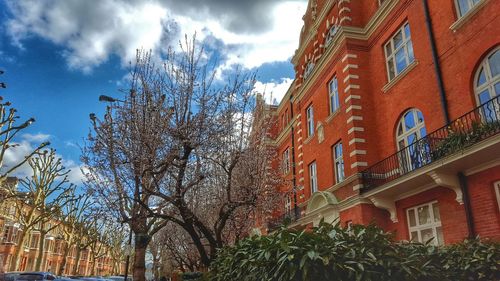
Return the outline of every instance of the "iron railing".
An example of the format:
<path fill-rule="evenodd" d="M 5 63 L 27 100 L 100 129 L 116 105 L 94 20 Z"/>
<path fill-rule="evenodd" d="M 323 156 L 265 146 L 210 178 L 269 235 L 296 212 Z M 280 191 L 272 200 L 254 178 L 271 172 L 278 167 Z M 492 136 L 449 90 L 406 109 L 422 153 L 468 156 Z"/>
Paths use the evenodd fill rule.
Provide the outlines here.
<path fill-rule="evenodd" d="M 449 124 L 434 131 L 381 161 L 369 167 L 362 172 L 363 192 L 373 189 L 403 176 L 429 164 L 497 134 L 500 132 L 500 96 L 498 96 L 456 119 Z"/>
<path fill-rule="evenodd" d="M 268 221 L 268 232 L 271 232 L 276 230 L 280 228 L 281 226 L 290 224 L 298 220 L 302 217 L 302 213 L 303 209 L 302 207 L 297 207 L 297 209 L 295 212 L 293 209 L 289 212 L 283 214 L 279 216 L 273 218 Z"/>

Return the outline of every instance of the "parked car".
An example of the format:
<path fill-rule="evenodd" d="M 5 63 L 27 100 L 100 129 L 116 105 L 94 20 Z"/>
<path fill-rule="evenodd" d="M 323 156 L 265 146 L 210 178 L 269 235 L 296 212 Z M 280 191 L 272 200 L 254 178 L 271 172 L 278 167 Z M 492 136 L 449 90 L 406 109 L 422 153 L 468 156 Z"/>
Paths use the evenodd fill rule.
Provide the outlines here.
<path fill-rule="evenodd" d="M 16 280 L 20 273 L 23 273 L 21 272 L 6 272 L 5 274 L 4 272 L 3 280 L 6 281 L 16 281 Z"/>
<path fill-rule="evenodd" d="M 112 281 L 124 281 L 125 279 L 125 277 L 123 276 L 110 276 L 108 277 L 105 278 Z M 130 276 L 128 276 L 127 279 L 127 281 L 133 281 L 132 277 Z"/>
<path fill-rule="evenodd" d="M 25 272 L 21 273 L 17 276 L 16 281 L 48 281 L 55 280 L 56 276 L 49 272 Z"/>

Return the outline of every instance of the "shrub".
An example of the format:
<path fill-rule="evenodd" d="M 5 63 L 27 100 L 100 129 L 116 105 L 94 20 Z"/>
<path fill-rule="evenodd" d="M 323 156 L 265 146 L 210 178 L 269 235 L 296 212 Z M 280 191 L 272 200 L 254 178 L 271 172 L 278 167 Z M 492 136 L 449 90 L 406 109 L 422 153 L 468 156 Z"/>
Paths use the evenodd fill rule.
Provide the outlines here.
<path fill-rule="evenodd" d="M 245 239 L 239 242 L 233 247 L 226 247 L 220 251 L 218 257 L 212 264 L 212 281 L 227 281 L 231 280 L 248 281 L 351 280 L 413 280 L 417 281 L 448 280 L 495 280 L 498 274 L 498 244 L 488 244 L 475 240 L 443 249 L 427 244 L 406 242 L 396 243 L 391 235 L 374 225 L 365 226 L 357 225 L 348 228 L 322 223 L 311 231 L 290 230 L 283 228 L 268 236 L 258 236 Z"/>

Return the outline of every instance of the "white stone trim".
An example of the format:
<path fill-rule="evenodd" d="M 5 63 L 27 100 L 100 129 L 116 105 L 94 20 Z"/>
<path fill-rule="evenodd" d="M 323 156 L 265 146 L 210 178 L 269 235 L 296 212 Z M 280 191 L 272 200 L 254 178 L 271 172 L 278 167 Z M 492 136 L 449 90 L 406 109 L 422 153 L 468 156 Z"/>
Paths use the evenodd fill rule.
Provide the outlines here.
<path fill-rule="evenodd" d="M 344 74 L 346 72 L 348 72 L 346 71 L 350 68 L 354 69 L 358 69 L 359 66 L 356 64 L 347 64 L 343 69 Z"/>
<path fill-rule="evenodd" d="M 302 150 L 302 145 L 301 143 L 298 147 L 298 150 Z"/>
<path fill-rule="evenodd" d="M 349 74 L 343 79 L 344 84 L 345 82 L 346 84 L 348 80 L 351 79 L 359 79 L 359 75 Z"/>
<path fill-rule="evenodd" d="M 298 142 L 302 141 L 302 136 L 298 138 Z"/>
<path fill-rule="evenodd" d="M 355 163 L 351 164 L 351 168 L 360 167 L 364 167 L 368 166 L 367 162 L 353 162 Z"/>
<path fill-rule="evenodd" d="M 342 59 L 341 61 L 344 62 L 349 58 L 357 58 L 357 55 L 355 54 L 351 54 L 347 53 Z"/>
<path fill-rule="evenodd" d="M 353 188 L 354 191 L 360 190 L 363 186 L 362 184 L 356 184 L 358 185 L 354 185 Z"/>
<path fill-rule="evenodd" d="M 344 12 L 351 12 L 351 9 L 347 7 L 342 7 L 339 11 L 338 15 L 339 13 L 339 15 Z"/>
<path fill-rule="evenodd" d="M 299 159 L 300 158 L 304 155 L 303 154 L 302 152 L 298 154 Z"/>
<path fill-rule="evenodd" d="M 358 105 L 350 105 L 346 110 L 345 112 L 347 113 L 352 110 L 354 109 L 359 110 L 363 109 L 362 108 L 362 106 Z"/>
<path fill-rule="evenodd" d="M 346 93 L 350 90 L 353 89 L 360 89 L 360 85 L 354 84 L 350 84 L 344 89 L 344 93 Z"/>
<path fill-rule="evenodd" d="M 297 172 L 300 174 L 301 174 L 305 171 L 302 169 L 301 169 Z"/>
<path fill-rule="evenodd" d="M 347 16 L 345 16 L 341 18 L 339 22 L 341 24 L 345 21 L 352 21 L 352 18 Z"/>
<path fill-rule="evenodd" d="M 357 100 L 361 99 L 361 96 L 357 95 L 350 95 L 346 97 L 345 102 L 346 103 L 351 99 L 359 99 Z"/>
<path fill-rule="evenodd" d="M 364 127 L 352 127 L 348 130 L 348 134 L 350 134 L 355 131 L 360 132 L 364 132 Z"/>
<path fill-rule="evenodd" d="M 362 121 L 363 119 L 363 117 L 361 116 L 356 116 L 354 115 L 350 117 L 347 120 L 347 124 L 351 123 L 353 120 Z"/>
<path fill-rule="evenodd" d="M 349 141 L 349 145 L 351 145 L 355 143 L 365 143 L 366 141 L 365 139 L 361 138 L 355 138 Z"/>
<path fill-rule="evenodd" d="M 365 155 L 367 154 L 366 150 L 354 150 L 350 153 L 350 157 L 352 157 L 356 155 Z"/>

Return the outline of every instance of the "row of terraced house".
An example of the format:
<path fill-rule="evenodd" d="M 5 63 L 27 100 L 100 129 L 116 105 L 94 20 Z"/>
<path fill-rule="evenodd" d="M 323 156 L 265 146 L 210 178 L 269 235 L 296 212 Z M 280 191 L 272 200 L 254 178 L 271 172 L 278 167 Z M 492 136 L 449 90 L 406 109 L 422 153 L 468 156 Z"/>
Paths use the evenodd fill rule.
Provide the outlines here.
<path fill-rule="evenodd" d="M 432 241 L 440 245 L 476 236 L 500 239 L 500 0 L 310 0 L 300 35 L 300 43 L 292 59 L 296 77 L 280 104 L 266 108 L 277 122 L 271 137 L 280 159 L 274 166 L 286 181 L 277 188 L 283 196 L 282 204 L 262 226 L 271 232 L 286 220 L 293 221 L 288 227 L 305 228 L 318 224 L 321 219 L 331 222 L 338 221 L 343 225 L 375 223 L 384 229 L 393 232 L 398 240 Z"/>
<path fill-rule="evenodd" d="M 0 262 L 3 262 L 3 267 L 5 271 L 47 271 L 55 274 L 59 274 L 63 265 L 62 275 L 69 275 L 87 276 L 91 275 L 96 276 L 116 275 L 123 273 L 123 260 L 119 257 L 113 256 L 110 250 L 110 246 L 103 244 L 93 245 L 99 249 L 99 254 L 91 255 L 93 249 L 89 248 L 80 251 L 75 245 L 70 245 L 67 256 L 64 257 L 65 249 L 68 245 L 64 238 L 63 231 L 65 224 L 56 221 L 52 221 L 47 224 L 52 225 L 57 224 L 59 225 L 42 237 L 40 231 L 40 225 L 33 228 L 25 237 L 23 245 L 19 245 L 21 233 L 24 231 L 24 227 L 19 218 L 19 204 L 24 204 L 24 207 L 29 209 L 31 207 L 17 197 L 0 200 Z M 22 247 L 19 260 L 17 267 L 15 265 L 15 252 L 20 247 Z M 17 185 L 17 178 L 8 178 L 7 184 Z M 39 256 L 40 250 L 40 239 L 44 239 L 43 254 Z M 37 258 L 42 257 L 39 268 L 37 268 Z M 97 257 L 94 262 L 93 256 Z"/>

